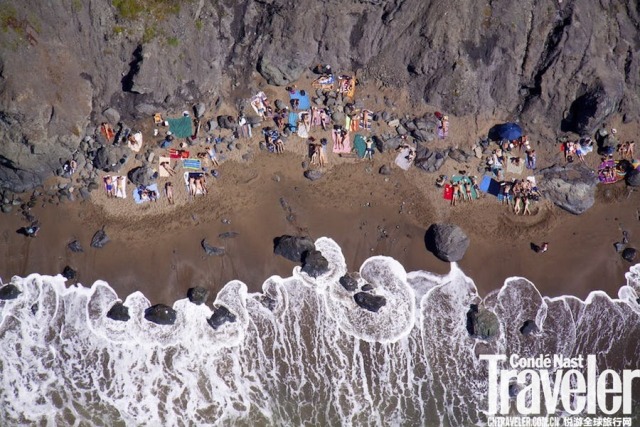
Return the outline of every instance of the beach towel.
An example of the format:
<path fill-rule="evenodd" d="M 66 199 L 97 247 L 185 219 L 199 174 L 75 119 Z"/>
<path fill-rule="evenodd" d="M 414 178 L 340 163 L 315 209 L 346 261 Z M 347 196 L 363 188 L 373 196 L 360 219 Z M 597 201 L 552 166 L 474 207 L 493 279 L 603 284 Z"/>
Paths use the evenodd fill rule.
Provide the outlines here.
<path fill-rule="evenodd" d="M 461 188 L 461 193 L 466 197 L 466 187 L 467 185 L 471 185 L 471 195 L 472 199 L 476 199 L 480 197 L 476 190 L 473 186 L 471 180 L 468 176 L 464 175 L 454 175 L 451 179 L 452 184 L 453 183 L 459 183 L 460 185 L 465 187 L 465 188 Z"/>
<path fill-rule="evenodd" d="M 252 136 L 252 129 L 250 124 L 247 123 L 238 127 L 236 130 L 237 137 L 240 139 L 250 139 Z"/>
<path fill-rule="evenodd" d="M 369 110 L 363 110 L 361 114 L 361 117 L 359 123 L 360 128 L 364 130 L 370 131 L 371 129 L 372 124 L 373 112 Z"/>
<path fill-rule="evenodd" d="M 339 77 L 339 87 L 338 91 L 343 94 L 344 94 L 348 97 L 353 98 L 355 94 L 355 79 L 350 76 L 343 75 Z"/>
<path fill-rule="evenodd" d="M 506 172 L 519 175 L 522 174 L 524 167 L 524 163 L 523 159 L 519 158 L 519 164 L 517 165 L 509 159 L 507 162 Z"/>
<path fill-rule="evenodd" d="M 619 161 L 615 161 L 612 159 L 608 159 L 600 164 L 598 168 L 598 178 L 601 183 L 606 184 L 610 184 L 618 182 L 624 179 L 626 171 L 618 169 Z M 606 169 L 614 169 L 613 175 L 604 173 Z"/>
<path fill-rule="evenodd" d="M 130 149 L 135 152 L 139 152 L 143 144 L 143 137 L 141 132 L 136 132 L 127 140 L 127 144 Z"/>
<path fill-rule="evenodd" d="M 533 176 L 529 176 L 525 179 L 530 182 L 532 187 L 533 188 L 535 189 L 537 187 L 536 178 Z"/>
<path fill-rule="evenodd" d="M 337 142 L 339 140 L 341 131 L 338 129 L 332 129 L 332 137 L 333 147 L 332 149 L 333 153 L 349 153 L 352 151 L 352 147 L 349 134 L 347 133 L 344 137 L 341 147 Z"/>
<path fill-rule="evenodd" d="M 298 109 L 301 110 L 309 110 L 311 106 L 310 100 L 308 95 L 305 91 L 305 94 L 303 96 L 299 90 L 294 91 L 293 93 L 289 92 L 290 101 L 291 100 L 297 99 L 299 103 L 298 105 Z"/>
<path fill-rule="evenodd" d="M 302 138 L 305 139 L 309 137 L 309 131 L 310 133 L 309 125 L 304 123 L 303 116 L 308 116 L 311 114 L 308 112 L 301 112 L 299 113 L 298 114 L 298 126 L 297 135 Z M 310 116 L 308 119 L 309 123 L 310 121 Z"/>
<path fill-rule="evenodd" d="M 186 169 L 198 170 L 201 169 L 201 161 L 198 159 L 194 159 L 188 158 L 190 159 L 183 159 L 183 168 Z"/>
<path fill-rule="evenodd" d="M 320 111 L 320 109 L 312 107 L 311 112 L 311 123 L 312 127 L 317 127 L 322 125 L 322 121 Z"/>
<path fill-rule="evenodd" d="M 497 197 L 500 193 L 500 183 L 491 177 L 492 176 L 485 175 L 482 180 L 478 188 L 485 193 L 493 195 Z"/>
<path fill-rule="evenodd" d="M 324 75 L 319 77 L 312 82 L 312 87 L 327 90 L 333 89 L 333 87 L 335 83 L 335 77 L 331 74 L 329 75 Z"/>
<path fill-rule="evenodd" d="M 451 201 L 453 198 L 453 186 L 450 184 L 445 184 L 443 191 L 443 199 Z"/>
<path fill-rule="evenodd" d="M 150 201 L 150 199 L 148 198 L 143 198 L 142 193 L 144 190 L 151 191 L 155 191 L 155 194 L 156 192 L 158 198 L 160 198 L 160 193 L 158 192 L 158 188 L 156 183 L 153 184 L 145 187 L 139 188 L 134 188 L 133 192 L 132 193 L 133 198 L 136 204 L 141 204 Z"/>
<path fill-rule="evenodd" d="M 169 177 L 170 175 L 168 171 L 163 167 L 162 168 L 162 163 L 166 162 L 170 164 L 170 158 L 168 157 L 164 157 L 160 156 L 158 160 L 158 172 L 160 177 Z"/>
<path fill-rule="evenodd" d="M 291 131 L 293 132 L 297 132 L 298 126 L 298 113 L 294 112 L 289 112 L 288 120 L 288 124 Z"/>
<path fill-rule="evenodd" d="M 176 138 L 187 138 L 193 135 L 193 130 L 191 117 L 186 116 L 178 118 L 170 118 L 166 120 L 169 124 L 169 129 Z"/>
<path fill-rule="evenodd" d="M 188 158 L 190 154 L 190 152 L 188 151 L 171 148 L 169 151 L 169 155 L 171 159 L 181 159 Z"/>
<path fill-rule="evenodd" d="M 117 198 L 127 198 L 126 189 L 127 181 L 127 177 L 125 176 L 114 176 L 113 179 L 116 191 L 116 194 L 115 194 Z"/>
<path fill-rule="evenodd" d="M 441 122 L 438 125 L 438 137 L 441 139 L 443 139 L 447 137 L 448 135 L 448 126 L 446 130 L 445 130 Z"/>
<path fill-rule="evenodd" d="M 100 131 L 104 137 L 105 137 L 108 142 L 111 142 L 115 136 L 115 133 L 112 127 L 107 123 L 103 123 L 100 127 Z"/>
<path fill-rule="evenodd" d="M 188 194 L 190 194 L 190 189 L 189 182 L 190 178 L 199 178 L 203 176 L 203 172 L 185 172 L 184 175 L 184 180 L 186 188 Z M 198 189 L 196 191 L 196 195 L 201 195 L 203 194 L 202 190 Z"/>
<path fill-rule="evenodd" d="M 259 116 L 264 117 L 266 111 L 266 107 L 264 103 L 267 99 L 267 97 L 264 92 L 261 91 L 252 97 L 250 102 L 253 109 Z"/>
<path fill-rule="evenodd" d="M 396 156 L 395 163 L 395 164 L 399 166 L 402 170 L 407 170 L 411 167 L 411 163 L 407 158 L 410 152 L 410 148 L 405 148 L 400 151 L 400 153 Z"/>
<path fill-rule="evenodd" d="M 357 133 L 354 137 L 354 147 L 359 157 L 362 158 L 364 157 L 366 148 L 366 140 L 364 136 Z"/>

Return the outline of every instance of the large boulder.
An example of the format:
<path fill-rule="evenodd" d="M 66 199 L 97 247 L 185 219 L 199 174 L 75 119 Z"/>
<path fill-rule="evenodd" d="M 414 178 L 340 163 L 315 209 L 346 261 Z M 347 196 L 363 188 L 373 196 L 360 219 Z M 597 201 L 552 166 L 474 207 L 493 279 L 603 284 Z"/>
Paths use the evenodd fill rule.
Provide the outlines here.
<path fill-rule="evenodd" d="M 149 167 L 145 166 L 139 166 L 129 171 L 128 176 L 129 180 L 136 186 L 148 186 L 156 182 L 157 174 L 154 170 Z"/>
<path fill-rule="evenodd" d="M 640 171 L 636 169 L 633 169 L 626 174 L 626 184 L 632 187 L 640 187 Z"/>
<path fill-rule="evenodd" d="M 629 262 L 633 262 L 636 260 L 637 256 L 637 250 L 634 248 L 625 248 L 622 252 L 621 257 L 625 260 Z"/>
<path fill-rule="evenodd" d="M 329 270 L 329 264 L 327 260 L 320 251 L 313 249 L 306 251 L 303 255 L 303 265 L 301 270 L 305 273 L 312 277 L 316 278 L 328 272 Z"/>
<path fill-rule="evenodd" d="M 359 292 L 354 295 L 354 299 L 356 303 L 362 308 L 372 312 L 379 312 L 380 308 L 386 305 L 386 300 L 383 296 L 375 295 L 371 294 L 367 292 Z"/>
<path fill-rule="evenodd" d="M 176 320 L 177 314 L 175 310 L 168 306 L 163 304 L 157 304 L 146 309 L 144 314 L 145 319 L 151 322 L 161 325 L 173 325 Z"/>
<path fill-rule="evenodd" d="M 485 339 L 489 339 L 495 336 L 499 333 L 499 322 L 497 316 L 492 312 L 476 305 L 472 304 L 467 314 L 467 329 L 470 335 L 475 338 Z"/>
<path fill-rule="evenodd" d="M 122 302 L 116 302 L 112 306 L 107 313 L 107 317 L 113 320 L 127 322 L 130 318 L 129 314 L 128 309 Z"/>
<path fill-rule="evenodd" d="M 96 248 L 101 248 L 105 246 L 110 240 L 103 227 L 103 228 L 99 230 L 93 235 L 92 240 L 90 246 Z"/>
<path fill-rule="evenodd" d="M 306 170 L 303 174 L 305 178 L 310 179 L 308 180 L 314 181 L 320 179 L 323 175 L 321 171 L 317 170 Z"/>
<path fill-rule="evenodd" d="M 427 249 L 433 253 L 441 260 L 449 262 L 456 262 L 462 259 L 469 245 L 470 241 L 468 237 L 460 227 L 452 224 L 432 224 L 427 231 L 425 235 L 425 242 Z"/>
<path fill-rule="evenodd" d="M 188 299 L 193 303 L 197 305 L 201 305 L 206 302 L 209 295 L 209 291 L 202 287 L 198 286 L 189 289 L 187 293 Z"/>
<path fill-rule="evenodd" d="M 339 282 L 346 291 L 352 292 L 356 290 L 358 286 L 358 282 L 356 278 L 355 279 L 354 274 L 351 274 L 347 273 L 339 279 Z"/>
<path fill-rule="evenodd" d="M 9 300 L 17 298 L 20 294 L 21 292 L 18 287 L 12 284 L 8 284 L 0 288 L 0 300 Z"/>
<path fill-rule="evenodd" d="M 303 256 L 306 252 L 315 250 L 315 244 L 309 237 L 303 236 L 296 236 L 284 235 L 274 239 L 274 252 L 276 255 L 280 255 L 294 262 L 303 262 Z"/>
<path fill-rule="evenodd" d="M 538 186 L 544 197 L 545 197 L 561 208 L 573 214 L 578 215 L 583 213 L 593 206 L 595 202 L 595 195 L 596 187 L 599 182 L 597 175 L 592 170 L 585 166 L 577 163 L 573 163 L 566 166 L 553 166 L 540 171 L 541 178 L 538 182 Z"/>
<path fill-rule="evenodd" d="M 571 104 L 568 115 L 562 122 L 562 130 L 567 131 L 571 131 L 581 135 L 593 134 L 611 114 L 617 110 L 624 95 L 624 83 L 621 79 L 617 81 L 607 80 L 605 85 L 602 80 L 598 80 L 594 86 L 578 96 Z"/>
<path fill-rule="evenodd" d="M 211 317 L 207 321 L 208 323 L 214 330 L 217 329 L 225 323 L 232 322 L 236 322 L 236 316 L 232 313 L 224 306 L 221 305 L 215 308 L 213 313 Z"/>

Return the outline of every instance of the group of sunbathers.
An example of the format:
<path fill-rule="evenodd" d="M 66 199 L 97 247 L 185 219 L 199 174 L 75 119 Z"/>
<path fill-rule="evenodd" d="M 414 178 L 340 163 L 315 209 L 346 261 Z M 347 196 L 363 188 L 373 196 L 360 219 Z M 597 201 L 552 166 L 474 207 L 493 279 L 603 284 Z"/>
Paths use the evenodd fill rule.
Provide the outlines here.
<path fill-rule="evenodd" d="M 588 153 L 593 150 L 593 141 L 589 137 L 579 139 L 578 141 L 568 141 L 564 143 L 564 158 L 567 163 L 572 163 L 576 157 L 583 163 L 585 162 L 584 156 Z"/>
<path fill-rule="evenodd" d="M 476 194 L 476 197 L 481 194 L 477 181 L 476 176 L 467 176 L 467 171 L 460 171 L 460 173 L 464 178 L 451 182 L 452 193 L 451 206 L 455 206 L 458 201 L 471 201 L 474 199 L 473 192 L 474 190 Z M 447 178 L 442 174 L 436 181 L 436 185 L 440 186 L 439 181 L 443 182 Z"/>
<path fill-rule="evenodd" d="M 199 193 L 203 194 L 207 194 L 206 180 L 204 174 L 199 174 L 195 175 L 189 175 L 189 191 L 190 195 L 195 196 Z"/>
<path fill-rule="evenodd" d="M 309 149 L 311 161 L 311 164 L 316 165 L 323 167 L 326 165 L 327 160 L 326 153 L 326 149 L 328 142 L 326 138 L 322 138 L 319 143 L 315 143 L 315 138 L 311 137 L 309 139 Z"/>
<path fill-rule="evenodd" d="M 521 213 L 524 215 L 531 215 L 532 213 L 530 207 L 531 202 L 539 199 L 539 195 L 537 189 L 530 180 L 521 180 L 517 179 L 510 182 L 502 182 L 500 193 L 502 197 L 502 204 L 506 203 L 509 207 L 512 205 L 511 201 L 513 200 L 513 212 L 517 215 Z"/>
<path fill-rule="evenodd" d="M 104 177 L 105 189 L 107 193 L 107 197 L 111 198 L 118 197 L 125 197 L 125 186 L 126 182 L 124 176 L 118 176 L 114 182 L 112 175 Z"/>
<path fill-rule="evenodd" d="M 622 159 L 633 160 L 634 156 L 634 151 L 635 141 L 627 141 L 623 143 L 619 145 L 618 144 L 617 150 L 620 155 Z"/>
<path fill-rule="evenodd" d="M 138 186 L 138 193 L 141 201 L 148 201 L 157 202 L 158 198 L 158 195 L 156 191 L 152 190 L 149 189 L 144 186 L 140 186 L 139 188 Z"/>

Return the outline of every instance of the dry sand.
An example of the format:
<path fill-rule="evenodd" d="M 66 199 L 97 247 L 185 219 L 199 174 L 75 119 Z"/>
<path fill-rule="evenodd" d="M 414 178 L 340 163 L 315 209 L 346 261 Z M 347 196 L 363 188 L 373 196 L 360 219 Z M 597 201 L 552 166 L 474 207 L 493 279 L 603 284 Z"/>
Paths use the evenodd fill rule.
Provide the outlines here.
<path fill-rule="evenodd" d="M 179 167 L 176 177 L 159 179 L 159 189 L 170 179 L 174 186 L 176 205 L 169 205 L 164 196 L 156 203 L 134 204 L 129 183 L 127 199 L 109 199 L 101 189 L 93 192 L 91 201 L 34 208 L 33 212 L 43 226 L 38 238 L 31 239 L 15 233 L 25 223 L 17 213 L 2 216 L 0 251 L 0 276 L 6 282 L 12 275 L 59 274 L 67 264 L 78 271 L 78 281 L 88 286 L 99 278 L 107 281 L 123 297 L 139 289 L 154 303 L 170 303 L 185 296 L 188 288 L 197 285 L 208 287 L 213 294 L 232 278 L 244 281 L 253 292 L 271 275 L 289 276 L 295 264 L 273 254 L 273 238 L 283 234 L 304 234 L 316 238 L 327 235 L 341 245 L 349 270 L 356 270 L 369 255 L 389 255 L 400 261 L 408 271 L 427 270 L 444 274 L 450 267 L 425 250 L 424 233 L 432 222 L 448 221 L 461 225 L 472 241 L 461 267 L 474 280 L 483 295 L 501 286 L 507 276 L 520 275 L 532 280 L 544 295 L 555 296 L 569 294 L 584 298 L 592 290 L 602 289 L 615 296 L 629 266 L 612 247 L 621 238 L 621 226 L 630 232 L 631 244 L 640 245 L 639 223 L 636 211 L 640 195 L 621 184 L 599 187 L 596 206 L 581 216 L 570 215 L 544 202 L 537 203 L 532 217 L 515 216 L 492 196 L 450 207 L 433 183 L 440 172 L 450 176 L 462 167 L 475 175 L 478 161 L 464 167 L 450 160 L 438 174 L 428 174 L 413 168 L 406 172 L 393 165 L 394 154 L 376 154 L 373 162 L 356 159 L 344 159 L 329 153 L 329 164 L 320 180 L 311 183 L 302 176 L 302 163 L 306 158 L 306 143 L 300 138 L 290 137 L 285 155 L 270 154 L 259 150 L 260 130 L 255 128 L 253 140 L 241 140 L 242 149 L 224 153 L 230 157 L 219 166 L 220 178 L 208 178 L 209 194 L 191 199 L 187 194 Z M 507 117 L 451 117 L 451 137 L 445 142 L 433 142 L 435 146 L 455 145 L 468 148 L 493 125 Z M 561 160 L 553 142 L 537 140 L 531 135 L 539 155 L 539 168 Z M 385 92 L 373 87 L 360 92 L 367 108 L 382 111 Z M 111 240 L 102 250 L 88 247 L 93 233 L 103 225 Z M 213 245 L 226 247 L 226 256 L 207 256 L 199 244 L 204 237 Z M 534 254 L 529 244 L 550 241 L 550 250 L 544 254 Z M 147 144 L 155 144 L 150 121 L 140 124 Z M 84 253 L 71 253 L 65 245 L 76 238 L 84 245 Z M 283 89 L 263 88 L 270 98 L 287 99 Z M 382 176 L 377 171 L 384 163 L 392 166 L 392 175 Z M 386 110 L 408 111 L 409 106 L 399 102 Z M 221 239 L 218 234 L 228 231 L 240 233 L 236 238 Z M 621 127 L 621 139 L 637 130 L 631 126 Z M 388 131 L 386 124 L 374 124 L 373 134 Z M 415 113 L 434 111 L 427 106 L 411 107 Z M 244 162 L 239 156 L 250 151 L 253 159 Z M 589 163 L 594 168 L 598 156 L 590 153 Z M 400 93 L 386 93 L 394 99 L 404 99 Z M 318 139 L 329 134 L 315 131 L 311 134 Z M 308 80 L 298 84 L 302 88 L 309 88 Z"/>

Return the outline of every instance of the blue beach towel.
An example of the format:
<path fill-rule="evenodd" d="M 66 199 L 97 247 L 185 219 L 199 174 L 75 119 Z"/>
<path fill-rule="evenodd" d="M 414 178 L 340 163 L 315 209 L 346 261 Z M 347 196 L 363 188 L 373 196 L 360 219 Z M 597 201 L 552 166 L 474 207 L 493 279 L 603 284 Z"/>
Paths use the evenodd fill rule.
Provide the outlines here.
<path fill-rule="evenodd" d="M 482 180 L 479 186 L 480 190 L 484 192 L 495 196 L 499 196 L 500 192 L 500 183 L 491 177 L 492 176 L 485 175 Z"/>
<path fill-rule="evenodd" d="M 298 99 L 299 103 L 298 109 L 301 110 L 307 110 L 311 108 L 310 100 L 307 93 L 305 91 L 305 95 L 301 95 L 300 91 L 298 90 L 297 90 L 293 93 L 289 93 L 290 100 Z"/>
<path fill-rule="evenodd" d="M 197 170 L 201 169 L 201 161 L 198 159 L 184 159 L 183 162 L 183 168 L 186 169 L 190 169 Z"/>
<path fill-rule="evenodd" d="M 136 204 L 141 204 L 149 201 L 149 199 L 143 200 L 141 197 L 141 191 L 139 187 L 137 187 L 133 189 L 133 191 L 132 195 Z M 151 191 L 155 191 L 158 197 L 159 198 L 160 198 L 160 194 L 156 183 L 153 184 L 145 187 L 145 189 Z"/>
<path fill-rule="evenodd" d="M 292 132 L 297 132 L 298 122 L 298 113 L 293 112 L 289 112 L 288 120 L 289 128 L 290 128 Z"/>

